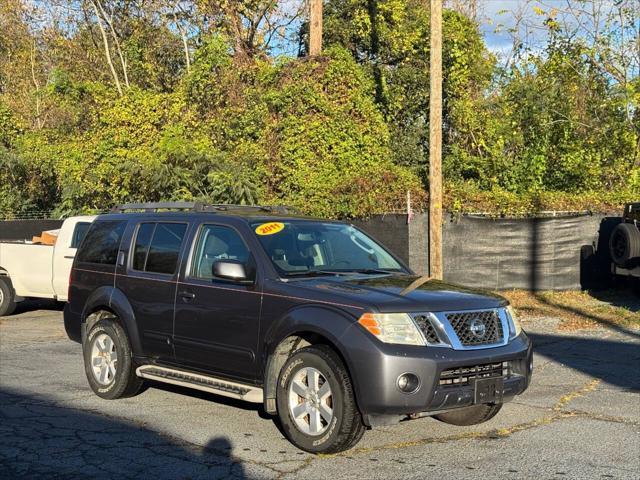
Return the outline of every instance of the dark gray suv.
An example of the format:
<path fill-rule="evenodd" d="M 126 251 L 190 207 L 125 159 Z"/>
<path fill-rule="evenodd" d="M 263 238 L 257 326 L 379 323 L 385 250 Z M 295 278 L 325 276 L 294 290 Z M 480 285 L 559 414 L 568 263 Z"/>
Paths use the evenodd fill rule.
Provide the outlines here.
<path fill-rule="evenodd" d="M 69 338 L 82 343 L 87 381 L 96 394 L 109 400 L 137 394 L 146 379 L 185 386 L 264 405 L 265 411 L 278 417 L 289 440 L 303 450 L 319 453 L 339 452 L 356 445 L 366 429 L 428 415 L 457 426 L 483 423 L 498 413 L 503 403 L 522 393 L 529 385 L 532 368 L 531 344 L 504 298 L 415 276 L 403 262 L 367 234 L 347 223 L 298 217 L 270 207 L 239 207 L 220 205 L 144 204 L 124 206 L 114 213 L 97 217 L 75 257 L 64 319 Z"/>

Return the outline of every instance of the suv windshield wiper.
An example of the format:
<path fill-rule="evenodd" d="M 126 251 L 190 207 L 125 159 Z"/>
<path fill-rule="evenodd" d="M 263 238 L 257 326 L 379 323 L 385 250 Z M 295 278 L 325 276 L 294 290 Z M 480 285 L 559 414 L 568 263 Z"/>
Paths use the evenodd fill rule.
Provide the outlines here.
<path fill-rule="evenodd" d="M 349 274 L 351 272 L 323 270 L 312 269 L 310 270 L 298 271 L 294 271 L 285 273 L 285 276 L 289 277 L 290 276 L 295 276 L 314 275 L 318 276 L 323 275 L 328 275 L 332 276 L 343 275 Z"/>
<path fill-rule="evenodd" d="M 313 270 L 298 271 L 288 272 L 285 274 L 287 277 L 292 276 L 299 276 L 314 275 L 318 276 L 323 275 L 339 276 L 343 276 L 357 274 L 385 274 L 389 275 L 395 273 L 389 270 L 379 269 L 364 269 L 342 270 L 325 270 L 311 269 Z"/>
<path fill-rule="evenodd" d="M 389 270 L 381 269 L 370 269 L 364 268 L 366 269 L 357 269 L 345 271 L 342 271 L 342 273 L 349 273 L 368 274 L 392 274 L 393 272 Z"/>

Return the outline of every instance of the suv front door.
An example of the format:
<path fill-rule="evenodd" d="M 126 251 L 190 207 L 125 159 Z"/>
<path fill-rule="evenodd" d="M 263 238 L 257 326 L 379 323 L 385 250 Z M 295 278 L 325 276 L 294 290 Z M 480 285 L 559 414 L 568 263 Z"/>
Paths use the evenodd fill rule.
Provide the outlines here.
<path fill-rule="evenodd" d="M 219 374 L 225 376 L 245 380 L 254 380 L 256 376 L 256 361 L 261 301 L 261 293 L 257 287 L 255 262 L 247 246 L 238 232 L 230 226 L 203 223 L 196 234 L 190 257 L 190 261 L 183 269 L 184 273 L 179 280 L 174 323 L 174 340 L 176 359 L 182 365 Z M 217 278 L 212 274 L 215 261 L 231 260 L 242 262 L 252 282 L 239 282 Z"/>

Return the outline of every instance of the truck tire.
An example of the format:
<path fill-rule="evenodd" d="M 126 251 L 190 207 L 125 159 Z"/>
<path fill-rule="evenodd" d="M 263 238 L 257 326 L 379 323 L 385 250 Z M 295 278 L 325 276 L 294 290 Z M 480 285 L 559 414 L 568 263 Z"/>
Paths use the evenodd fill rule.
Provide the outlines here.
<path fill-rule="evenodd" d="M 595 249 L 593 245 L 585 245 L 581 247 L 581 258 L 584 262 L 595 256 Z"/>
<path fill-rule="evenodd" d="M 475 405 L 471 407 L 463 408 L 434 416 L 436 419 L 449 424 L 460 426 L 469 426 L 483 423 L 491 419 L 502 409 L 502 403 L 497 403 L 495 404 L 489 404 Z"/>
<path fill-rule="evenodd" d="M 625 266 L 630 261 L 640 257 L 640 230 L 634 224 L 628 223 L 621 223 L 615 227 L 611 235 L 609 243 L 611 257 L 616 264 L 620 266 Z"/>
<path fill-rule="evenodd" d="M 89 384 L 94 393 L 104 399 L 113 399 L 129 397 L 137 394 L 143 388 L 143 380 L 136 375 L 132 359 L 132 353 L 128 336 L 116 319 L 101 319 L 93 325 L 83 342 L 83 352 L 85 371 Z"/>
<path fill-rule="evenodd" d="M 319 345 L 302 348 L 295 352 L 287 361 L 281 371 L 278 381 L 276 395 L 278 415 L 287 438 L 298 448 L 311 453 L 336 453 L 353 447 L 363 436 L 365 428 L 355 400 L 355 395 L 349 374 L 340 357 L 329 346 Z"/>
<path fill-rule="evenodd" d="M 15 310 L 16 306 L 15 297 L 15 293 L 9 277 L 0 277 L 0 317 L 5 316 L 11 315 Z"/>

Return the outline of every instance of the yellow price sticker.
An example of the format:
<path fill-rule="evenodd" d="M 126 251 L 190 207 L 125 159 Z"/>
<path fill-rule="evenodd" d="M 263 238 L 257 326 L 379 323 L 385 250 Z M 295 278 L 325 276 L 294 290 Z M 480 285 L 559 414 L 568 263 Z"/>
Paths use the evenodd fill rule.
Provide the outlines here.
<path fill-rule="evenodd" d="M 277 233 L 281 231 L 285 228 L 285 224 L 278 222 L 271 222 L 265 223 L 260 225 L 255 228 L 256 235 L 272 235 Z"/>

